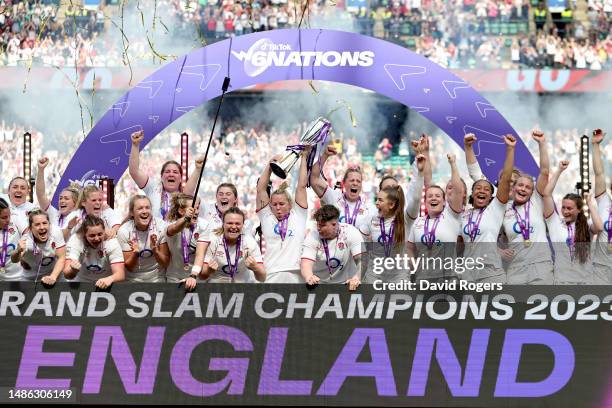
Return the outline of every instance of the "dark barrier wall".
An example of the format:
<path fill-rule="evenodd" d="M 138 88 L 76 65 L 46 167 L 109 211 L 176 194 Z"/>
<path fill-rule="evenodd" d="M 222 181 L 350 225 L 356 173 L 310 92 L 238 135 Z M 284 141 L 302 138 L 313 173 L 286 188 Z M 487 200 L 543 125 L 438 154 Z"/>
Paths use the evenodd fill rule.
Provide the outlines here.
<path fill-rule="evenodd" d="M 122 404 L 131 403 L 378 405 L 521 406 L 612 406 L 612 398 L 606 394 L 612 385 L 612 290 L 604 287 L 506 287 L 504 291 L 475 293 L 455 292 L 377 291 L 365 285 L 352 294 L 343 286 L 320 286 L 312 291 L 301 285 L 199 285 L 196 293 L 188 293 L 173 284 L 116 284 L 110 292 L 94 292 L 91 285 L 61 284 L 49 290 L 26 283 L 0 283 L 0 316 L 1 402 L 31 401 Z"/>

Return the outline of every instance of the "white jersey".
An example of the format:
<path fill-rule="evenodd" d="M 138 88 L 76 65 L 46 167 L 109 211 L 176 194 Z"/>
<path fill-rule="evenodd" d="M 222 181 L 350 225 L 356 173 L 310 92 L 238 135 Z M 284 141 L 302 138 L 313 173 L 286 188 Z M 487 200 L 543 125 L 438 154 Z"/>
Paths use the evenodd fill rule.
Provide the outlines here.
<path fill-rule="evenodd" d="M 67 260 L 77 260 L 82 266 L 73 281 L 80 282 L 89 282 L 94 283 L 99 279 L 107 277 L 112 275 L 111 264 L 124 264 L 124 259 L 122 251 L 117 239 L 114 238 L 101 243 L 97 249 L 84 244 L 83 239 L 78 235 L 72 235 L 68 241 L 67 246 Z"/>
<path fill-rule="evenodd" d="M 213 238 L 214 232 L 223 227 L 223 215 L 218 210 L 215 204 L 207 204 L 199 208 L 204 209 L 200 211 L 198 225 L 201 221 L 205 227 L 202 230 L 199 238 L 206 242 L 210 242 Z M 244 234 L 254 236 L 254 224 L 249 220 L 245 218 L 242 230 Z"/>
<path fill-rule="evenodd" d="M 166 220 L 171 206 L 171 197 L 172 193 L 166 192 L 163 189 L 163 184 L 156 180 L 152 180 L 149 176 L 146 183 L 141 189 L 150 200 L 152 213 L 154 217 Z"/>
<path fill-rule="evenodd" d="M 168 236 L 166 228 L 166 238 L 171 256 L 170 262 L 166 270 L 166 278 L 167 282 L 177 283 L 181 280 L 189 277 L 194 262 L 197 243 L 203 239 L 202 235 L 206 225 L 202 219 L 198 219 L 198 223 L 192 228 L 185 228 L 180 232 L 172 236 Z M 185 255 L 187 255 L 187 264 L 185 264 Z M 189 254 L 184 253 L 185 249 Z"/>
<path fill-rule="evenodd" d="M 215 204 L 206 204 L 200 207 L 200 213 L 198 219 L 198 225 L 204 225 L 200 232 L 200 237 L 199 239 L 203 242 L 209 242 L 213 239 L 214 231 L 222 227 L 223 223 L 222 218 L 222 214 L 218 210 Z"/>
<path fill-rule="evenodd" d="M 392 239 L 391 234 L 395 236 L 396 232 L 395 216 L 385 219 L 377 215 L 370 216 L 369 222 L 362 224 L 359 230 L 367 242 L 377 242 L 384 250 L 384 242 L 391 243 Z M 407 242 L 411 224 L 413 224 L 413 222 L 405 218 L 404 223 L 405 237 L 404 242 Z M 382 237 L 384 232 L 384 238 Z"/>
<path fill-rule="evenodd" d="M 405 192 L 405 210 L 406 232 L 406 236 L 407 236 L 414 222 L 419 215 L 420 205 L 424 183 L 424 179 L 423 176 L 419 175 L 415 165 L 415 170 L 413 170 L 415 175 Z"/>
<path fill-rule="evenodd" d="M 497 249 L 497 240 L 503 221 L 506 208 L 506 204 L 501 203 L 496 196 L 487 207 L 480 209 L 472 209 L 464 211 L 461 218 L 461 235 L 465 244 L 464 257 L 473 259 L 482 258 L 482 262 L 486 265 L 490 265 L 494 268 L 502 268 L 502 262 L 501 257 Z M 487 267 L 486 270 L 492 270 Z"/>
<path fill-rule="evenodd" d="M 47 241 L 43 243 L 35 243 L 31 233 L 26 235 L 26 249 L 22 256 L 22 262 L 28 266 L 23 268 L 23 276 L 25 280 L 34 281 L 38 274 L 38 280 L 44 276 L 51 274 L 56 263 L 56 251 L 61 248 L 64 248 L 66 244 L 61 229 L 55 226 L 51 226 Z"/>
<path fill-rule="evenodd" d="M 503 227 L 509 243 L 509 248 L 515 252 L 509 268 L 513 269 L 527 265 L 543 262 L 551 261 L 552 258 L 549 246 L 547 245 L 546 224 L 544 219 L 542 197 L 537 191 L 534 191 L 529 201 L 521 205 L 513 206 L 513 200 L 507 204 L 503 222 Z M 525 231 L 529 231 L 529 242 L 526 243 L 522 234 L 520 225 L 522 222 L 525 227 Z M 529 219 L 527 224 L 526 219 L 527 208 L 529 211 Z"/>
<path fill-rule="evenodd" d="M 50 224 L 58 227 L 62 229 L 66 229 L 69 223 L 72 219 L 77 217 L 79 213 L 77 211 L 73 211 L 66 215 L 62 216 L 59 211 L 53 205 L 49 205 L 46 211 L 49 217 Z"/>
<path fill-rule="evenodd" d="M 23 223 L 27 225 L 28 221 L 28 216 L 26 215 L 36 207 L 33 203 L 27 201 L 17 206 L 12 203 L 9 198 L 9 194 L 0 194 L 0 198 L 5 200 L 9 205 L 11 216 L 12 221 L 19 219 L 18 223 Z"/>
<path fill-rule="evenodd" d="M 117 239 L 123 252 L 130 252 L 131 248 L 128 241 L 132 240 L 137 241 L 139 249 L 138 255 L 137 266 L 133 271 L 129 271 L 126 266 L 126 280 L 132 282 L 159 282 L 164 281 L 163 274 L 151 248 L 150 242 L 151 236 L 155 235 L 157 238 L 158 246 L 166 242 L 166 223 L 160 218 L 153 218 L 146 231 L 141 231 L 135 228 L 133 220 L 130 220 L 121 226 L 117 233 Z"/>
<path fill-rule="evenodd" d="M 15 264 L 10 260 L 11 255 L 16 249 L 24 231 L 28 225 L 22 223 L 22 221 L 18 217 L 14 222 L 12 219 L 6 229 L 0 231 L 0 281 L 17 281 L 22 279 L 23 270 L 20 263 Z"/>
<path fill-rule="evenodd" d="M 332 189 L 327 187 L 321 199 L 321 203 L 327 205 L 334 205 L 340 212 L 339 222 L 353 225 L 359 229 L 361 228 L 362 224 L 367 223 L 370 221 L 371 216 L 378 214 L 378 210 L 373 206 L 365 201 L 362 197 L 356 202 L 350 202 L 346 200 L 342 191 L 338 189 Z M 358 202 L 360 207 L 356 209 Z M 348 205 L 348 215 L 346 210 Z"/>
<path fill-rule="evenodd" d="M 111 229 L 115 226 L 121 226 L 121 220 L 117 212 L 110 208 L 106 208 L 108 209 L 103 210 L 100 217 L 104 222 L 105 229 Z M 86 214 L 85 210 L 81 209 L 80 210 L 76 210 L 69 214 L 69 217 L 75 215 L 73 216 L 79 217 L 79 221 L 74 227 L 71 231 L 71 235 L 74 235 L 80 228 L 84 218 L 88 214 Z"/>
<path fill-rule="evenodd" d="M 269 204 L 259 210 L 257 214 L 261 224 L 262 232 L 266 245 L 266 250 L 264 259 L 266 274 L 266 283 L 296 283 L 303 282 L 300 272 L 300 261 L 302 246 L 306 231 L 306 227 L 308 216 L 308 210 L 295 203 L 291 209 L 287 221 L 285 239 L 281 239 L 281 224 L 273 213 Z M 290 272 L 292 275 L 283 274 L 279 274 L 279 272 Z"/>
<path fill-rule="evenodd" d="M 603 224 L 603 231 L 598 234 L 598 238 L 594 245 L 593 258 L 593 263 L 600 266 L 609 268 L 609 270 L 612 270 L 612 201 L 609 193 L 604 193 L 597 197 L 598 212 Z"/>
<path fill-rule="evenodd" d="M 228 283 L 232 282 L 241 283 L 252 283 L 257 282 L 253 272 L 245 266 L 245 261 L 247 256 L 252 256 L 258 264 L 263 264 L 264 262 L 255 239 L 248 235 L 241 234 L 240 239 L 240 247 L 237 255 L 237 250 L 236 245 L 228 245 L 227 249 L 227 253 L 223 244 L 223 235 L 214 234 L 207 249 L 204 261 L 205 264 L 209 264 L 214 258 L 218 264 L 218 269 L 210 275 L 208 282 L 213 283 Z M 230 262 L 233 266 L 238 262 L 237 269 L 232 279 L 232 269 L 228 262 L 227 255 L 228 254 L 230 258 Z"/>
<path fill-rule="evenodd" d="M 302 259 L 307 259 L 314 262 L 313 269 L 313 273 L 320 278 L 320 283 L 342 283 L 354 276 L 357 271 L 354 257 L 362 253 L 362 246 L 363 240 L 362 235 L 356 227 L 343 223 L 338 225 L 339 229 L 337 238 L 327 241 L 328 252 L 326 253 L 324 244 L 319 235 L 317 230 L 315 229 L 308 232 L 304 241 L 302 251 Z"/>
<path fill-rule="evenodd" d="M 547 218 L 546 222 L 555 253 L 554 274 L 554 283 L 592 284 L 594 279 L 592 262 L 590 257 L 584 265 L 580 263 L 575 252 L 575 248 L 569 245 L 569 238 L 572 231 L 575 238 L 576 227 L 575 222 L 567 224 L 559 215 L 555 210 L 552 215 Z M 579 245 L 589 245 L 588 243 L 576 244 Z"/>
<path fill-rule="evenodd" d="M 456 245 L 457 239 L 460 234 L 461 214 L 454 211 L 449 204 L 446 204 L 443 211 L 435 218 L 431 218 L 424 216 L 417 218 L 408 236 L 408 241 L 416 245 L 416 250 L 415 257 L 425 254 L 427 258 L 433 258 L 443 260 L 456 257 Z M 456 276 L 454 270 L 442 268 L 432 263 L 426 267 L 419 266 L 415 272 L 418 279 L 433 279 Z"/>

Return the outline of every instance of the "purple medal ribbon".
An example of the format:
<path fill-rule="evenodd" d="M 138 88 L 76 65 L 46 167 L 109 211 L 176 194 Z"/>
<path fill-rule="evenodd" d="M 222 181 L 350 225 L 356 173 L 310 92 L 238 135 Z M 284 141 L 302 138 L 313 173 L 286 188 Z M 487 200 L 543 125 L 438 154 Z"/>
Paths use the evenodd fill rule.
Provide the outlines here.
<path fill-rule="evenodd" d="M 570 253 L 570 257 L 572 261 L 574 260 L 575 252 L 575 231 L 574 226 L 570 223 L 565 225 L 567 226 L 566 227 L 568 232 L 568 238 L 566 239 L 566 243 L 568 246 Z"/>
<path fill-rule="evenodd" d="M 2 248 L 0 254 L 0 267 L 5 267 L 7 258 L 8 256 L 8 230 L 4 228 L 3 233 L 3 237 Z"/>
<path fill-rule="evenodd" d="M 62 228 L 64 223 L 65 217 L 65 215 L 60 214 L 60 216 L 58 220 L 58 224 L 60 228 Z"/>
<path fill-rule="evenodd" d="M 234 278 L 237 273 L 240 254 L 241 240 L 241 236 L 238 237 L 236 244 L 236 249 L 235 260 L 234 264 L 232 264 L 228 245 L 224 235 L 223 240 L 223 244 L 225 252 L 227 265 L 229 266 L 230 274 L 233 283 Z"/>
<path fill-rule="evenodd" d="M 524 241 L 529 241 L 530 237 L 530 225 L 529 221 L 530 215 L 530 200 L 525 205 L 525 218 L 522 218 L 516 208 L 515 204 L 513 203 L 512 207 L 515 214 L 515 217 L 519 226 L 521 233 L 523 237 Z"/>
<path fill-rule="evenodd" d="M 330 277 L 333 275 L 330 264 L 330 256 L 328 243 L 327 239 L 321 239 L 322 244 L 323 246 L 326 259 L 326 264 Z"/>
<path fill-rule="evenodd" d="M 430 215 L 427 215 L 424 224 L 424 237 L 427 248 L 431 250 L 436 240 L 436 230 L 438 226 L 440 219 L 441 214 L 435 218 L 431 231 L 429 228 Z"/>
<path fill-rule="evenodd" d="M 279 233 L 281 237 L 281 240 L 284 241 L 286 236 L 287 230 L 288 228 L 289 214 L 288 214 L 282 218 L 278 223 L 279 227 Z"/>
<path fill-rule="evenodd" d="M 189 228 L 190 232 L 190 236 L 188 241 L 186 238 L 185 229 L 181 232 L 181 240 L 183 256 L 183 262 L 186 267 L 189 263 L 189 246 L 193 236 L 194 231 L 194 227 L 192 224 Z"/>
<path fill-rule="evenodd" d="M 361 197 L 359 197 L 355 205 L 352 216 L 348 205 L 348 201 L 345 195 L 344 196 L 345 218 L 346 223 L 354 226 L 356 222 L 357 216 L 358 216 L 361 202 Z"/>
<path fill-rule="evenodd" d="M 607 232 L 608 244 L 609 246 L 612 245 L 612 208 L 610 208 L 609 212 L 608 223 L 606 228 Z"/>
<path fill-rule="evenodd" d="M 307 158 L 307 176 L 308 174 L 307 183 L 307 187 L 310 187 L 310 177 L 315 160 L 316 159 L 319 165 L 321 164 L 321 156 L 323 152 L 324 147 L 327 142 L 328 136 L 331 129 L 331 124 L 325 123 L 319 132 L 316 139 L 311 142 L 313 147 L 309 154 Z M 286 147 L 286 151 L 301 151 L 305 149 L 307 145 L 298 144 L 296 145 L 291 145 Z M 323 170 L 321 166 L 320 167 L 320 174 L 323 175 Z"/>
<path fill-rule="evenodd" d="M 395 224 L 395 218 L 392 223 L 390 227 L 389 234 L 386 234 L 385 225 L 385 221 L 383 217 L 379 217 L 379 223 L 381 232 L 381 236 L 383 243 L 385 255 L 387 257 L 389 257 L 394 236 Z"/>
<path fill-rule="evenodd" d="M 473 221 L 472 219 L 474 211 L 473 208 L 469 215 L 468 226 L 468 231 L 470 238 L 471 242 L 473 242 L 478 234 L 479 226 L 484 212 L 484 208 L 481 208 L 476 218 L 476 221 Z"/>
<path fill-rule="evenodd" d="M 166 220 L 166 216 L 169 211 L 169 201 L 168 194 L 162 187 L 162 199 L 160 212 L 161 212 L 162 219 Z"/>

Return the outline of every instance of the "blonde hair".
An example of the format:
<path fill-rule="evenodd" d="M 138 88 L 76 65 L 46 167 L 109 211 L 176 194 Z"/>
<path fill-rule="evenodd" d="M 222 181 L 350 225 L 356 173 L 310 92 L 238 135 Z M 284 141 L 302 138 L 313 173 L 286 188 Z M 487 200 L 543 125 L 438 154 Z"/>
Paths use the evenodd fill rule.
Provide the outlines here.
<path fill-rule="evenodd" d="M 88 185 L 83 188 L 80 192 L 76 203 L 75 208 L 80 209 L 78 208 L 83 208 L 83 203 L 88 200 L 89 197 L 92 193 L 97 192 L 102 193 L 102 190 L 97 187 L 98 186 L 92 185 Z"/>
<path fill-rule="evenodd" d="M 79 201 L 80 192 L 81 192 L 80 186 L 78 182 L 71 182 L 67 187 L 62 190 L 62 192 L 66 191 L 70 193 L 72 197 L 75 204 L 75 208 L 78 208 L 77 204 Z"/>
<path fill-rule="evenodd" d="M 287 182 L 283 182 L 276 190 L 272 192 L 270 198 L 275 195 L 284 195 L 291 206 L 293 203 L 293 201 L 291 196 L 289 192 L 288 191 L 289 186 Z"/>
<path fill-rule="evenodd" d="M 128 213 L 124 220 L 123 220 L 122 224 L 124 224 L 134 218 L 133 214 L 135 203 L 138 200 L 145 199 L 149 201 L 149 205 L 151 205 L 151 201 L 147 196 L 138 194 L 140 195 L 135 195 L 130 198 L 128 206 Z"/>

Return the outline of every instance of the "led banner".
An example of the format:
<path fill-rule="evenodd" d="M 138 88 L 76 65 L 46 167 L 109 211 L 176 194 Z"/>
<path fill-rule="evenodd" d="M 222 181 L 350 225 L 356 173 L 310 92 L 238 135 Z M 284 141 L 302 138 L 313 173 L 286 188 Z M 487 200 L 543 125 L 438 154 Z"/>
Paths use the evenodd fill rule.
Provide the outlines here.
<path fill-rule="evenodd" d="M 108 292 L 97 292 L 89 285 L 58 283 L 54 289 L 35 288 L 33 283 L 0 283 L 0 359 L 0 399 L 4 402 L 52 402 L 129 404 L 231 404 L 346 405 L 512 406 L 599 407 L 612 405 L 612 325 L 612 294 L 607 287 L 505 287 L 503 291 L 474 293 L 454 292 L 382 291 L 366 285 L 351 294 L 344 285 L 322 285 L 310 291 L 304 285 L 224 284 L 200 284 L 194 294 L 172 284 L 117 284 Z"/>

